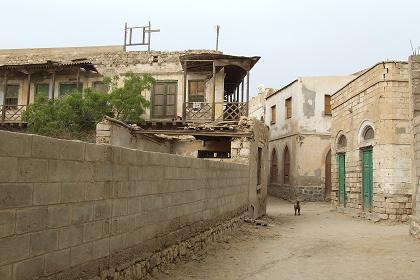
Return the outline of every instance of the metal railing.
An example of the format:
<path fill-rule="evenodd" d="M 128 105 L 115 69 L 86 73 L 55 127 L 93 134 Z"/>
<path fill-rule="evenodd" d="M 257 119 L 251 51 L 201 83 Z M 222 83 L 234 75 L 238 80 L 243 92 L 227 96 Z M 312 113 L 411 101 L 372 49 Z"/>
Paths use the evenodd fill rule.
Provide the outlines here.
<path fill-rule="evenodd" d="M 27 105 L 0 105 L 0 123 L 22 123 L 22 121 L 21 117 L 24 110 L 26 109 Z"/>
<path fill-rule="evenodd" d="M 186 120 L 197 121 L 209 121 L 213 120 L 226 121 L 239 121 L 240 117 L 248 115 L 248 106 L 247 102 L 218 102 L 214 103 L 215 107 L 215 116 L 213 116 L 213 103 L 209 102 L 187 102 L 185 104 Z"/>

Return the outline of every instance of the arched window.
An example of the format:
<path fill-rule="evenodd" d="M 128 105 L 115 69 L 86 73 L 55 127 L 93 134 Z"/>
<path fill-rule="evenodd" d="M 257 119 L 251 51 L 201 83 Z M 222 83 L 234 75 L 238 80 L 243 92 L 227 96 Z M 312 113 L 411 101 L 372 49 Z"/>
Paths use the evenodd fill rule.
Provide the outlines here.
<path fill-rule="evenodd" d="M 363 138 L 366 142 L 366 140 L 370 140 L 374 139 L 374 131 L 372 127 L 371 126 L 367 126 L 364 130 L 363 134 Z"/>
<path fill-rule="evenodd" d="M 278 165 L 277 154 L 275 149 L 274 148 L 271 155 L 271 159 L 270 176 L 270 180 L 272 183 L 276 183 L 278 179 Z"/>
<path fill-rule="evenodd" d="M 283 157 L 283 167 L 284 171 L 283 176 L 283 183 L 285 184 L 289 184 L 290 182 L 290 155 L 288 147 L 286 146 L 284 150 Z"/>
<path fill-rule="evenodd" d="M 345 136 L 343 135 L 341 135 L 338 140 L 337 144 L 338 148 L 345 148 L 347 145 L 347 141 Z"/>

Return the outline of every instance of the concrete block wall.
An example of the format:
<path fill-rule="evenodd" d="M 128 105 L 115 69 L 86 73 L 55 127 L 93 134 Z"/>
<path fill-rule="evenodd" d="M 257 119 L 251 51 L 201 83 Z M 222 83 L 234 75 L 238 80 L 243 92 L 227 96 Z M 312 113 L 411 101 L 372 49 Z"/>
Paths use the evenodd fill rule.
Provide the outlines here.
<path fill-rule="evenodd" d="M 125 148 L 54 139 L 46 137 L 0 131 L 0 280 L 22 280 L 40 277 L 47 279 L 94 279 L 116 279 L 113 275 L 119 271 L 137 266 L 142 262 L 142 272 L 159 264 L 156 260 L 151 262 L 152 254 L 185 241 L 247 211 L 249 177 L 247 165 L 189 158 L 166 154 L 138 151 Z M 179 249 L 171 250 L 169 255 L 180 254 Z M 123 279 L 140 279 L 132 276 Z"/>
<path fill-rule="evenodd" d="M 337 143 L 339 135 L 345 135 L 348 144 L 339 152 L 345 152 L 346 158 L 346 187 L 347 201 L 345 210 L 372 220 L 395 220 L 406 221 L 411 213 L 413 186 L 412 182 L 413 174 L 413 168 L 411 160 L 413 148 L 412 141 L 412 118 L 411 101 L 409 91 L 409 71 L 407 62 L 384 62 L 375 65 L 332 96 L 332 131 L 331 135 L 332 151 L 332 201 L 334 206 L 341 207 L 338 202 L 338 170 L 336 158 L 338 148 Z M 362 180 L 361 149 L 367 145 L 361 140 L 361 132 L 366 124 L 371 125 L 375 132 L 374 140 L 367 144 L 373 147 L 373 207 L 371 211 L 363 210 L 362 191 Z"/>

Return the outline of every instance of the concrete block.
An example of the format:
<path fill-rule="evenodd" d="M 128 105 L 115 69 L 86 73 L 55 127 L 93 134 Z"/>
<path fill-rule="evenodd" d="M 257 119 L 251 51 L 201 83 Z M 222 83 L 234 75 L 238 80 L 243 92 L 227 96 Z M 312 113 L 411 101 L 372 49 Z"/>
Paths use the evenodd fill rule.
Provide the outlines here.
<path fill-rule="evenodd" d="M 65 249 L 67 250 L 63 250 L 50 253 L 45 255 L 45 274 L 47 275 L 59 272 L 69 268 L 70 266 L 70 249 Z"/>
<path fill-rule="evenodd" d="M 86 243 L 88 244 L 84 244 L 74 247 L 70 248 L 71 266 L 74 266 L 80 264 L 85 263 L 93 259 L 93 243 Z"/>
<path fill-rule="evenodd" d="M 95 201 L 94 204 L 94 219 L 97 220 L 105 219 L 111 217 L 112 211 L 112 200 L 101 200 L 99 201 Z"/>
<path fill-rule="evenodd" d="M 49 169 L 48 180 L 51 182 L 90 182 L 94 180 L 94 164 L 91 162 L 67 161 L 61 160 L 49 160 Z"/>
<path fill-rule="evenodd" d="M 86 242 L 94 240 L 99 239 L 102 237 L 103 233 L 103 221 L 95 221 L 97 222 L 93 222 L 84 224 L 84 231 L 83 242 Z"/>
<path fill-rule="evenodd" d="M 15 207 L 21 207 L 28 206 L 32 205 L 32 198 L 33 188 L 32 184 L 0 184 L 0 209 Z"/>
<path fill-rule="evenodd" d="M 77 203 L 72 205 L 72 214 L 71 223 L 74 224 L 83 223 L 94 220 L 93 219 L 93 203 L 91 202 L 80 202 L 82 203 Z"/>
<path fill-rule="evenodd" d="M 83 238 L 84 226 L 82 225 L 75 225 L 68 227 L 59 229 L 59 249 L 62 249 L 71 247 L 76 246 L 82 243 L 83 242 Z"/>
<path fill-rule="evenodd" d="M 32 157 L 48 159 L 54 159 L 77 160 L 84 160 L 85 143 L 80 141 L 64 140 L 47 137 L 39 136 L 34 136 L 32 143 Z"/>
<path fill-rule="evenodd" d="M 85 183 L 80 182 L 78 183 L 62 183 L 61 186 L 61 193 L 62 195 L 61 200 L 63 203 L 74 202 L 80 202 L 85 200 L 86 187 Z"/>
<path fill-rule="evenodd" d="M 33 201 L 34 205 L 40 205 L 55 204 L 60 202 L 61 187 L 59 183 L 35 183 L 33 187 L 34 188 L 33 195 Z"/>
<path fill-rule="evenodd" d="M 128 165 L 114 164 L 112 166 L 112 177 L 114 181 L 127 181 L 129 178 L 129 167 Z"/>
<path fill-rule="evenodd" d="M 93 259 L 96 259 L 104 257 L 109 255 L 110 253 L 110 239 L 108 238 L 104 238 L 106 239 L 101 239 L 94 242 L 92 251 Z"/>
<path fill-rule="evenodd" d="M 18 177 L 17 178 L 18 162 L 18 158 L 14 157 L 0 157 L 0 167 L 1 165 L 0 172 L 0 182 L 16 182 Z"/>
<path fill-rule="evenodd" d="M 0 279 L 5 280 L 12 280 L 12 265 L 8 265 L 0 267 Z"/>
<path fill-rule="evenodd" d="M 125 248 L 126 240 L 126 234 L 120 234 L 122 235 L 111 236 L 110 239 L 110 252 L 112 253 L 121 250 Z"/>
<path fill-rule="evenodd" d="M 14 210 L 3 210 L 5 211 L 0 211 L 0 238 L 12 235 L 15 233 L 16 219 L 15 220 L 16 215 L 16 211 Z"/>
<path fill-rule="evenodd" d="M 124 199 L 114 199 L 113 202 L 112 211 L 112 215 L 113 217 L 127 215 L 128 211 L 128 204 L 127 199 L 123 198 Z"/>
<path fill-rule="evenodd" d="M 107 145 L 90 144 L 86 143 L 85 158 L 86 161 L 95 161 L 100 162 L 109 161 L 109 163 L 112 159 L 112 151 L 111 146 Z"/>
<path fill-rule="evenodd" d="M 29 257 L 29 235 L 20 235 L 18 236 L 8 237 L 0 239 L 0 266 L 3 265 L 12 263 Z"/>
<path fill-rule="evenodd" d="M 111 193 L 112 185 L 110 182 L 96 182 L 94 183 L 90 183 L 86 184 L 85 189 L 86 187 L 86 200 L 101 200 L 109 198 Z"/>
<path fill-rule="evenodd" d="M 9 156 L 24 157 L 28 157 L 31 155 L 31 151 L 32 135 L 17 133 L 10 132 L 0 131 L 0 156 Z"/>
<path fill-rule="evenodd" d="M 72 212 L 72 209 L 70 205 L 62 204 L 60 205 L 56 205 L 48 206 L 48 227 L 52 228 L 56 228 L 66 226 L 70 224 Z"/>
<path fill-rule="evenodd" d="M 113 180 L 113 164 L 109 162 L 95 162 L 94 165 L 95 169 L 94 173 L 95 171 L 94 177 L 95 175 L 95 181 L 109 181 Z"/>
<path fill-rule="evenodd" d="M 34 258 L 30 259 L 17 263 L 13 265 L 13 279 L 16 280 L 31 280 L 36 279 L 44 274 L 44 266 L 45 262 L 44 260 L 44 256 Z"/>
<path fill-rule="evenodd" d="M 47 230 L 39 232 L 34 233 L 30 235 L 30 255 L 33 256 L 42 254 L 51 251 L 56 250 L 58 247 L 58 230 L 54 229 L 50 229 L 52 230 Z"/>
<path fill-rule="evenodd" d="M 132 198 L 128 198 L 128 214 L 133 214 L 141 212 L 141 205 L 142 197 L 134 197 Z"/>
<path fill-rule="evenodd" d="M 16 232 L 21 233 L 37 231 L 45 229 L 47 227 L 48 219 L 48 211 L 47 207 L 40 207 L 36 208 L 30 208 L 17 211 L 16 222 Z"/>
<path fill-rule="evenodd" d="M 18 158 L 18 176 L 17 180 L 21 182 L 47 182 L 48 178 L 48 160 L 44 159 L 22 158 Z"/>

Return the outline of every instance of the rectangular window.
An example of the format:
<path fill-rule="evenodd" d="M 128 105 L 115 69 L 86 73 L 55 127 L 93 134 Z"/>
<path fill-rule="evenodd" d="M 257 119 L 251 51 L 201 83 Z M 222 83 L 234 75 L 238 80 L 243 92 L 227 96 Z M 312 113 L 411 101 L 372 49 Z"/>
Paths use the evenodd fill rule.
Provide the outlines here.
<path fill-rule="evenodd" d="M 19 90 L 19 85 L 7 85 L 6 90 L 5 98 L 4 103 L 8 108 L 16 108 L 18 104 Z"/>
<path fill-rule="evenodd" d="M 288 119 L 292 117 L 292 97 L 290 97 L 285 100 L 285 113 L 286 119 Z"/>
<path fill-rule="evenodd" d="M 275 124 L 276 122 L 276 105 L 273 105 L 271 108 L 271 124 Z"/>
<path fill-rule="evenodd" d="M 43 83 L 38 83 L 40 84 L 36 84 L 35 95 L 35 97 L 41 96 L 42 95 L 48 97 L 49 95 L 49 84 Z"/>
<path fill-rule="evenodd" d="M 325 115 L 331 115 L 331 96 L 329 95 L 325 95 L 324 98 L 324 111 Z"/>
<path fill-rule="evenodd" d="M 176 117 L 176 106 L 177 86 L 177 82 L 167 81 L 156 81 L 152 88 L 151 99 L 151 117 L 154 119 L 171 119 Z"/>
<path fill-rule="evenodd" d="M 77 90 L 77 86 L 75 82 L 73 83 L 60 83 L 59 86 L 59 95 L 62 96 L 66 95 L 74 91 L 82 91 L 83 89 L 83 84 L 81 83 L 80 82 L 79 87 Z"/>
<path fill-rule="evenodd" d="M 93 87 L 97 92 L 102 93 L 108 93 L 109 91 L 109 85 L 106 83 L 99 81 L 93 83 Z"/>
<path fill-rule="evenodd" d="M 257 185 L 261 185 L 261 168 L 262 162 L 261 164 L 262 158 L 262 148 L 258 147 L 257 162 Z"/>
<path fill-rule="evenodd" d="M 189 95 L 188 97 L 189 102 L 205 102 L 205 80 L 197 80 L 195 81 L 189 81 L 188 86 L 188 91 Z"/>

